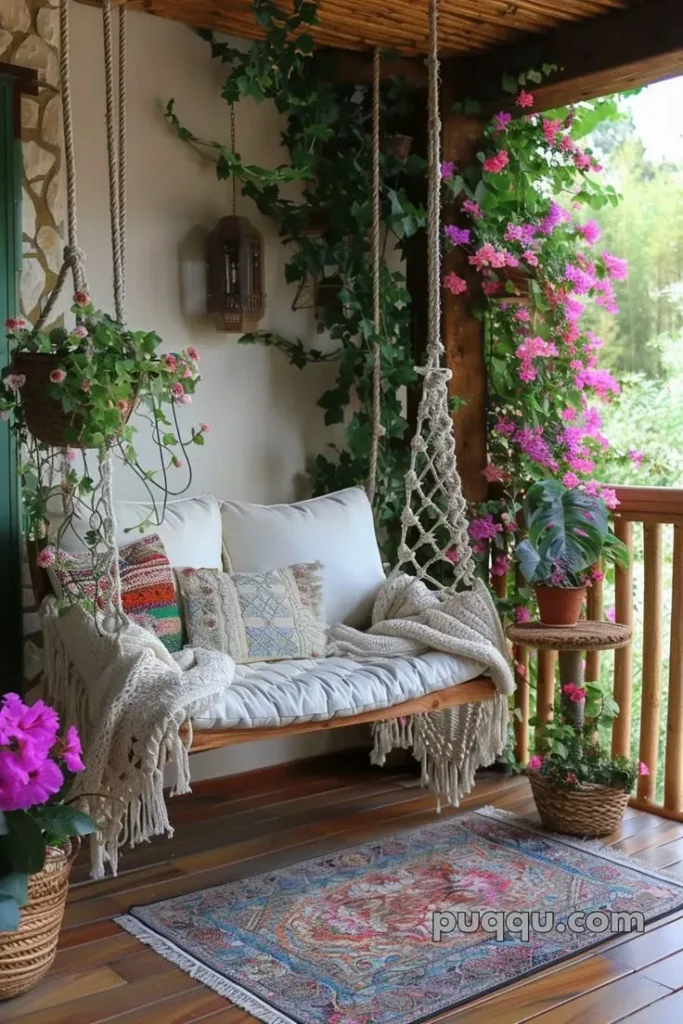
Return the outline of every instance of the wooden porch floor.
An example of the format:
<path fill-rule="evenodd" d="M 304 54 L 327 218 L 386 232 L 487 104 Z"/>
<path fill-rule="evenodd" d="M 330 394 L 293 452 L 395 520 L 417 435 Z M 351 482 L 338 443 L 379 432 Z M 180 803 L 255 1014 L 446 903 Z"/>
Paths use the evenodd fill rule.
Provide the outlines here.
<path fill-rule="evenodd" d="M 87 865 L 77 864 L 56 963 L 45 981 L 32 993 L 0 1006 L 0 1020 L 22 1024 L 93 1024 L 113 1020 L 120 1024 L 254 1024 L 254 1018 L 208 990 L 121 930 L 111 920 L 134 903 L 148 902 L 253 874 L 432 820 L 434 803 L 408 771 L 370 769 L 366 761 L 349 754 L 333 758 L 198 784 L 194 794 L 172 801 L 172 817 L 177 830 L 174 840 L 156 842 L 125 856 L 120 877 L 97 883 L 86 882 Z M 683 1021 L 683 910 L 649 927 L 645 935 L 619 939 L 439 1019 L 454 1024 L 512 1024 L 532 1020 L 537 1024 L 568 1024 L 572 1022 L 648 1024 Z M 654 865 L 683 873 L 683 826 L 630 808 L 620 831 L 605 841 Z M 526 779 L 486 775 L 461 809 L 490 803 L 522 815 L 535 815 Z"/>

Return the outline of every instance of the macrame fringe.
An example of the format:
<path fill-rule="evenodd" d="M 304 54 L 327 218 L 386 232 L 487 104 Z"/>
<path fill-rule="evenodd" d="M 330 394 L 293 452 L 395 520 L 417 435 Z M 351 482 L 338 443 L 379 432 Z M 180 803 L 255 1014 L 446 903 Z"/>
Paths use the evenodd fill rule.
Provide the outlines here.
<path fill-rule="evenodd" d="M 81 736 L 88 736 L 90 721 L 90 711 L 87 688 L 75 669 L 57 630 L 58 613 L 56 603 L 53 599 L 47 598 L 43 603 L 40 614 L 43 637 L 43 684 L 47 698 L 58 707 L 67 724 L 76 726 Z"/>
<path fill-rule="evenodd" d="M 507 739 L 508 703 L 505 695 L 499 694 L 491 700 L 467 704 L 433 713 L 375 723 L 373 727 L 374 746 L 370 756 L 371 763 L 382 766 L 393 749 L 412 749 L 414 757 L 421 763 L 421 784 L 434 794 L 437 800 L 437 814 L 443 804 L 458 807 L 461 799 L 471 791 L 474 785 L 476 771 L 491 764 L 504 749 Z"/>
<path fill-rule="evenodd" d="M 171 942 L 143 924 L 130 914 L 115 919 L 115 923 L 184 971 L 192 978 L 198 981 L 266 1024 L 297 1024 L 294 1020 L 263 1001 L 240 986 L 203 964 Z"/>

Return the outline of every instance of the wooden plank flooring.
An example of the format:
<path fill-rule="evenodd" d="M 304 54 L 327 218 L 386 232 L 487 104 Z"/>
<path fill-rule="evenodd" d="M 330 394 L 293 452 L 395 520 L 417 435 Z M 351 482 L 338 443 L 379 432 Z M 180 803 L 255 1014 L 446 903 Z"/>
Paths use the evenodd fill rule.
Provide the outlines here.
<path fill-rule="evenodd" d="M 254 1018 L 213 993 L 118 928 L 111 919 L 136 903 L 149 902 L 253 874 L 433 820 L 433 800 L 420 789 L 414 773 L 402 767 L 382 770 L 368 767 L 366 759 L 346 754 L 283 768 L 274 768 L 199 784 L 194 794 L 170 802 L 176 837 L 170 841 L 158 841 L 124 855 L 120 877 L 89 883 L 85 859 L 76 865 L 56 962 L 46 980 L 28 995 L 0 1005 L 0 1020 L 22 1024 L 191 1024 L 255 1024 Z M 589 1021 L 593 1024 L 666 1024 L 683 1020 L 683 910 L 648 927 L 644 935 L 618 937 L 581 956 L 437 1019 L 448 1024 L 572 1024 Z M 611 846 L 683 875 L 683 826 L 630 808 L 620 830 L 605 840 Z M 535 812 L 526 779 L 484 775 L 461 809 L 492 804 L 535 819 Z"/>

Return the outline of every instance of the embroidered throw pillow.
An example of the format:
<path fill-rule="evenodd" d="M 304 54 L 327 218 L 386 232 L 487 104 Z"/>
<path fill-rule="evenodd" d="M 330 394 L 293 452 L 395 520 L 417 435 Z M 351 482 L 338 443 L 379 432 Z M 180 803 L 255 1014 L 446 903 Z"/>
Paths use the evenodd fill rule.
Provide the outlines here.
<path fill-rule="evenodd" d="M 182 627 L 171 567 L 162 542 L 158 535 L 152 534 L 119 548 L 119 569 L 123 609 L 132 620 L 158 637 L 170 653 L 182 650 Z M 62 591 L 94 600 L 96 595 L 90 555 L 86 553 L 65 554 L 53 568 L 54 575 Z"/>
<path fill-rule="evenodd" d="M 238 663 L 324 657 L 326 630 L 322 615 L 322 563 L 301 563 L 284 568 L 261 572 L 228 574 L 212 569 L 181 568 L 176 574 L 184 606 L 184 617 L 190 646 L 221 651 L 229 655 Z"/>

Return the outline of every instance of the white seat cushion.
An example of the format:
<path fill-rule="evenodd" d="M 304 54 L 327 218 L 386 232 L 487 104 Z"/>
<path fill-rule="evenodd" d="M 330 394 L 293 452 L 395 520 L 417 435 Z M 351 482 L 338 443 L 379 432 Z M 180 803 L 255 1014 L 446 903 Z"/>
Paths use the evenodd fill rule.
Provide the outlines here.
<path fill-rule="evenodd" d="M 440 652 L 431 652 L 418 656 L 374 659 L 363 663 L 345 658 L 333 658 L 238 665 L 233 683 L 226 689 L 219 702 L 208 706 L 193 717 L 193 727 L 200 730 L 234 728 L 265 728 L 349 716 L 390 707 L 475 678 L 483 672 L 483 666 L 477 662 Z"/>
<path fill-rule="evenodd" d="M 385 576 L 375 534 L 371 506 L 362 488 L 350 489 L 293 504 L 262 505 L 233 501 L 222 501 L 221 506 L 224 545 L 232 572 L 256 572 L 269 571 L 297 563 L 321 562 L 324 568 L 324 612 L 327 623 L 343 622 L 361 629 L 369 624 L 374 600 Z"/>
<path fill-rule="evenodd" d="M 161 539 L 172 567 L 181 567 L 222 569 L 222 538 L 220 508 L 217 499 L 210 494 L 199 497 L 181 499 L 167 503 L 164 521 L 158 526 L 153 522 L 144 529 L 144 534 L 157 534 Z M 135 528 L 150 514 L 151 506 L 145 503 L 122 501 L 114 501 L 114 509 L 117 525 L 117 542 L 121 547 L 139 539 L 142 534 Z M 82 551 L 86 548 L 74 530 L 67 530 L 61 544 L 62 548 L 70 553 Z M 84 523 L 77 528 L 81 536 L 88 528 L 88 524 Z M 59 526 L 60 515 L 52 517 L 55 527 Z"/>

